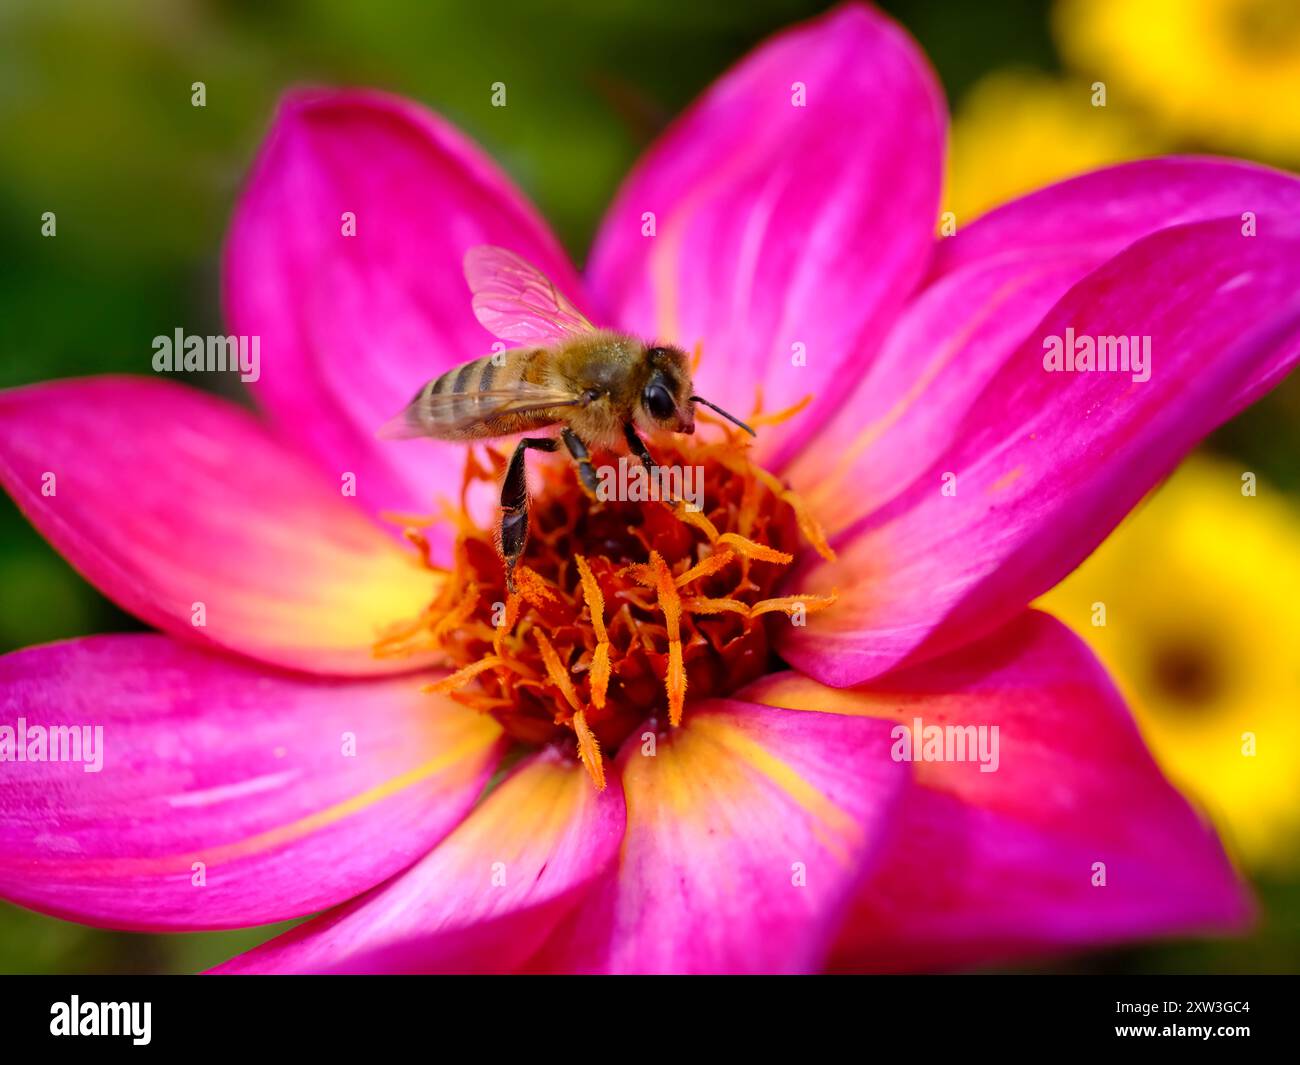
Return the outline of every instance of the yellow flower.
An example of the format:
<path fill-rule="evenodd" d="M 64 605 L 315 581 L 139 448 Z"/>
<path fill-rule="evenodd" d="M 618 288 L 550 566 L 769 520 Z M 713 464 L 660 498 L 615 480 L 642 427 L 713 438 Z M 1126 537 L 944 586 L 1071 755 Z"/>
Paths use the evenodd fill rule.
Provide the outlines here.
<path fill-rule="evenodd" d="M 1208 144 L 1243 149 L 1269 158 L 1300 158 L 1300 4 L 1293 0 L 1060 0 L 1054 13 L 1054 26 L 1061 53 L 1088 78 L 1106 82 L 1111 103 L 1129 99 L 1145 107 L 1170 130 Z"/>
<path fill-rule="evenodd" d="M 989 208 L 1044 185 L 1095 168 L 1152 153 L 1149 143 L 1120 108 L 1093 106 L 1088 85 L 1069 83 L 1033 71 L 1001 70 L 985 77 L 965 95 L 954 116 L 945 209 L 956 212 L 958 227 Z"/>
<path fill-rule="evenodd" d="M 1193 457 L 1079 569 L 1038 603 L 1068 623 L 1091 644 L 1126 694 L 1152 750 L 1171 778 L 1215 820 L 1231 850 L 1253 868 L 1295 866 L 1300 845 L 1300 512 L 1261 483 L 1256 497 L 1243 495 L 1243 471 L 1219 461 Z"/>

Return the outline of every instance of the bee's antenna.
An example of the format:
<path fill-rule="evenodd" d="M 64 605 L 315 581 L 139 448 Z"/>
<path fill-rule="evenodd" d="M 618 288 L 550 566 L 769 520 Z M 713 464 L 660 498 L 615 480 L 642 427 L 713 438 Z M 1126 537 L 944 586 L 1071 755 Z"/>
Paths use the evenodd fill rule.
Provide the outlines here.
<path fill-rule="evenodd" d="M 752 436 L 756 437 L 755 431 L 743 422 L 718 406 L 702 397 L 695 395 L 689 397 L 691 401 L 703 404 L 708 407 Z"/>

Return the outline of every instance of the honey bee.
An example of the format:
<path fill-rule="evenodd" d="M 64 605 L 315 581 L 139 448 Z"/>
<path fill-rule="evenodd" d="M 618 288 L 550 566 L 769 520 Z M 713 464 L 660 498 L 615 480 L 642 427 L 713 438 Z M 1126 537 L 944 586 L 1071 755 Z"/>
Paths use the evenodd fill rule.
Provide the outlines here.
<path fill-rule="evenodd" d="M 591 459 L 591 449 L 625 446 L 653 474 L 656 463 L 637 430 L 694 433 L 694 404 L 701 403 L 754 436 L 752 428 L 694 392 L 686 352 L 671 344 L 648 344 L 626 333 L 596 328 L 541 271 L 510 250 L 486 245 L 469 249 L 463 263 L 476 318 L 493 335 L 521 346 L 468 361 L 427 382 L 402 412 L 379 431 L 388 438 L 428 437 L 449 441 L 470 442 L 560 426 L 559 436 L 525 436 L 514 449 L 502 486 L 499 543 L 510 590 L 514 590 L 513 572 L 527 542 L 528 498 L 524 458 L 529 449 L 554 453 L 562 441 L 575 462 L 584 489 L 595 498 L 598 478 Z"/>

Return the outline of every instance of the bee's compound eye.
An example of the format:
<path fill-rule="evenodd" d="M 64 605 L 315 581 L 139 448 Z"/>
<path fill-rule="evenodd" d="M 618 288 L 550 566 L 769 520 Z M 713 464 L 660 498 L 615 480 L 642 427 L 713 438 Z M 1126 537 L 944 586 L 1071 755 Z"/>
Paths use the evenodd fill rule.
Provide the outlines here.
<path fill-rule="evenodd" d="M 653 383 L 644 390 L 643 401 L 646 408 L 654 419 L 665 421 L 674 415 L 676 409 L 672 396 L 662 384 Z"/>

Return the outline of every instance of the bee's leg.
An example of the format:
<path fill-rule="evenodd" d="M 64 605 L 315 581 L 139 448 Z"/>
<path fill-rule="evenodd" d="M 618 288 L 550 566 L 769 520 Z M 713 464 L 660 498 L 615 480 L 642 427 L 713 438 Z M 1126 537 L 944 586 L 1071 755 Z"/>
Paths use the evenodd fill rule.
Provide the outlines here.
<path fill-rule="evenodd" d="M 528 494 L 524 453 L 530 448 L 551 453 L 557 449 L 559 442 L 552 438 L 524 438 L 519 443 L 512 455 L 503 484 L 500 502 L 503 511 L 499 527 L 501 552 L 505 563 L 508 591 L 514 592 L 513 572 L 526 544 L 528 529 Z"/>
<path fill-rule="evenodd" d="M 636 432 L 633 424 L 630 422 L 624 425 L 624 436 L 629 448 L 633 454 L 643 465 L 652 477 L 656 475 L 657 464 L 645 444 Z M 665 500 L 676 506 L 685 505 L 683 500 L 679 499 Z"/>
<path fill-rule="evenodd" d="M 570 428 L 566 427 L 561 431 L 562 438 L 578 467 L 578 473 L 583 486 L 589 496 L 593 499 L 597 499 L 598 479 L 590 457 L 589 450 L 583 441 Z"/>
<path fill-rule="evenodd" d="M 634 456 L 645 466 L 648 472 L 653 473 L 657 465 L 645 444 L 640 438 L 636 432 L 633 424 L 630 422 L 624 425 L 624 436 L 629 448 Z"/>

